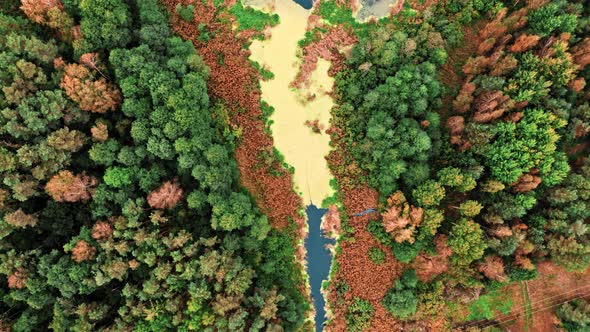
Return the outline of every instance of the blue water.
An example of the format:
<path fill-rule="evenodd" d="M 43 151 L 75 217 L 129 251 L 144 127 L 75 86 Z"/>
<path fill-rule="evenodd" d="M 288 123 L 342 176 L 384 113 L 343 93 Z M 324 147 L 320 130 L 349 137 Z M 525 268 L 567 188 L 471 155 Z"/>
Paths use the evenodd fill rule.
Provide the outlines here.
<path fill-rule="evenodd" d="M 307 253 L 308 274 L 310 279 L 311 293 L 316 313 L 315 320 L 316 332 L 322 332 L 325 319 L 325 301 L 321 293 L 321 287 L 322 281 L 328 279 L 331 261 L 331 253 L 324 247 L 328 244 L 334 244 L 335 240 L 324 237 L 320 227 L 322 216 L 328 211 L 317 207 L 311 203 L 306 209 L 307 218 L 309 227 L 309 232 L 305 242 Z"/>
<path fill-rule="evenodd" d="M 376 209 L 375 208 L 372 208 L 365 210 L 359 213 L 356 213 L 352 215 L 354 216 L 363 216 L 363 215 L 371 213 L 376 211 Z"/>
<path fill-rule="evenodd" d="M 297 4 L 301 5 L 303 8 L 307 9 L 311 9 L 313 5 L 313 0 L 294 0 Z"/>

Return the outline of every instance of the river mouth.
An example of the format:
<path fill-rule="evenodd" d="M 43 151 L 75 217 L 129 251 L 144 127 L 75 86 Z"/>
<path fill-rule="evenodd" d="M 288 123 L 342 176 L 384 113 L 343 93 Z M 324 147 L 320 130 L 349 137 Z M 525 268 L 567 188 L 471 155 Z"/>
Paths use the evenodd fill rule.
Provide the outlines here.
<path fill-rule="evenodd" d="M 305 240 L 306 255 L 307 263 L 307 269 L 311 291 L 312 298 L 315 310 L 316 310 L 315 319 L 316 332 L 323 332 L 323 325 L 326 321 L 325 302 L 322 292 L 322 283 L 328 279 L 332 258 L 331 252 L 326 246 L 334 245 L 336 241 L 325 236 L 321 228 L 322 217 L 329 210 L 312 205 L 307 205 L 306 212 L 309 229 L 308 235 Z"/>

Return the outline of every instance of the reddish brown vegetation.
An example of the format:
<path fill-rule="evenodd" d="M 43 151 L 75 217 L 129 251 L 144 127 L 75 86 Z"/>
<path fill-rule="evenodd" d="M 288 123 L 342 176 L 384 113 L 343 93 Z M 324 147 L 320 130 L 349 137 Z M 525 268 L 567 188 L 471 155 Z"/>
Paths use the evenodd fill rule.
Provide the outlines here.
<path fill-rule="evenodd" d="M 20 267 L 18 268 L 17 268 L 15 272 L 8 276 L 7 280 L 8 282 L 8 287 L 14 289 L 21 289 L 25 287 L 26 286 L 27 274 L 24 268 Z"/>
<path fill-rule="evenodd" d="M 321 58 L 331 62 L 331 66 L 328 74 L 333 77 L 343 66 L 345 58 L 341 51 L 343 48 L 353 45 L 357 42 L 357 38 L 350 32 L 346 30 L 342 25 L 329 28 L 328 32 L 322 34 L 316 30 L 315 32 L 317 40 L 310 43 L 303 48 L 303 53 L 302 62 L 296 77 L 290 84 L 293 87 L 300 88 L 309 84 L 309 78 L 317 66 L 318 59 Z M 321 22 L 317 20 L 315 15 L 311 15 L 308 19 L 308 31 L 316 27 L 321 26 Z"/>
<path fill-rule="evenodd" d="M 171 209 L 175 207 L 178 203 L 182 197 L 183 191 L 181 187 L 175 182 L 167 181 L 158 188 L 151 192 L 148 196 L 147 200 L 150 207 L 158 209 Z"/>
<path fill-rule="evenodd" d="M 87 242 L 83 240 L 79 240 L 71 251 L 72 253 L 72 258 L 75 262 L 79 263 L 83 261 L 90 260 L 93 258 L 96 252 L 96 249 Z"/>
<path fill-rule="evenodd" d="M 310 121 L 312 120 L 307 120 L 305 123 L 305 125 L 311 129 L 314 133 L 321 134 L 322 130 L 324 130 L 324 125 L 319 123 L 319 120 L 315 119 L 317 120 Z"/>
<path fill-rule="evenodd" d="M 584 297 L 588 297 L 588 285 L 590 285 L 590 268 L 583 273 L 571 273 L 566 271 L 562 268 L 548 262 L 544 262 L 537 266 L 538 274 L 538 278 L 534 280 L 526 282 L 529 296 L 533 311 L 532 326 L 527 327 L 529 331 L 542 332 L 552 332 L 557 330 L 554 324 L 556 320 L 553 310 L 557 304 L 580 296 Z M 511 293 L 513 302 L 512 310 L 508 315 L 497 317 L 498 320 L 508 322 L 503 325 L 513 331 L 525 331 L 525 319 L 524 311 L 525 305 L 523 301 L 521 287 L 517 282 L 504 288 L 502 292 Z"/>
<path fill-rule="evenodd" d="M 586 65 L 590 64 L 590 38 L 586 38 L 581 42 L 579 43 L 571 49 L 575 62 L 583 69 Z"/>
<path fill-rule="evenodd" d="M 97 183 L 95 178 L 82 174 L 75 175 L 67 170 L 62 170 L 48 181 L 45 187 L 45 191 L 57 202 L 72 202 L 85 201 L 91 198 L 93 192 L 93 188 Z"/>
<path fill-rule="evenodd" d="M 21 0 L 22 4 L 20 8 L 33 22 L 43 24 L 47 22 L 48 18 L 48 12 L 52 9 L 63 10 L 63 5 L 60 0 Z"/>
<path fill-rule="evenodd" d="M 474 99 L 473 94 L 476 88 L 476 85 L 468 81 L 463 84 L 459 93 L 453 102 L 453 108 L 455 112 L 460 113 L 466 113 L 469 109 Z"/>
<path fill-rule="evenodd" d="M 232 17 L 225 13 L 217 15 L 212 1 L 197 1 L 192 3 L 195 7 L 195 22 L 189 23 L 182 20 L 176 14 L 171 17 L 173 27 L 175 32 L 185 39 L 193 41 L 196 49 L 210 69 L 210 75 L 208 79 L 208 89 L 211 96 L 225 102 L 230 111 L 230 126 L 234 129 L 242 129 L 241 143 L 235 151 L 242 184 L 249 190 L 264 213 L 268 216 L 274 228 L 285 228 L 292 218 L 299 226 L 303 225 L 304 219 L 298 215 L 298 210 L 301 205 L 301 199 L 292 189 L 292 176 L 276 161 L 271 165 L 260 167 L 259 156 L 263 153 L 272 153 L 273 142 L 272 137 L 265 133 L 260 106 L 260 91 L 256 83 L 260 78 L 260 74 L 248 61 L 249 51 L 241 46 L 246 43 L 247 34 L 236 35 L 231 29 Z M 216 31 L 206 43 L 201 43 L 196 38 L 199 34 L 198 26 L 202 23 L 206 25 L 210 31 Z M 172 13 L 179 1 L 166 0 L 162 1 Z M 271 169 L 280 172 L 280 177 L 269 174 Z M 223 63 L 218 62 L 223 57 Z"/>
<path fill-rule="evenodd" d="M 427 282 L 433 279 L 437 276 L 447 271 L 448 269 L 448 258 L 452 255 L 452 250 L 446 244 L 446 235 L 440 235 L 435 238 L 435 244 L 437 251 L 436 255 L 432 256 L 422 252 L 412 263 L 417 273 L 418 278 L 423 282 Z"/>
<path fill-rule="evenodd" d="M 476 110 L 473 117 L 473 121 L 481 123 L 489 122 L 499 118 L 508 110 L 514 108 L 514 102 L 500 91 L 485 91 L 479 94 L 474 104 Z"/>
<path fill-rule="evenodd" d="M 501 258 L 497 256 L 486 256 L 485 261 L 478 265 L 478 270 L 484 274 L 487 278 L 501 282 L 507 281 L 507 277 L 504 270 L 504 264 Z"/>
<path fill-rule="evenodd" d="M 396 242 L 401 243 L 405 241 L 412 243 L 415 241 L 414 234 L 416 227 L 423 221 L 423 208 L 417 208 L 408 204 L 402 192 L 398 191 L 388 198 L 388 209 L 381 214 L 384 227 L 386 231 L 391 234 Z"/>
<path fill-rule="evenodd" d="M 360 172 L 354 161 L 349 160 L 350 156 L 345 150 L 345 146 L 342 140 L 342 133 L 337 124 L 337 117 L 329 131 L 332 143 L 336 145 L 336 149 L 332 150 L 327 158 L 329 165 L 341 188 L 340 192 L 344 208 L 349 218 L 349 226 L 353 228 L 354 241 L 342 241 L 340 245 L 341 253 L 336 257 L 339 267 L 338 272 L 334 277 L 330 284 L 328 299 L 334 315 L 334 321 L 324 330 L 329 331 L 346 331 L 345 317 L 347 313 L 347 305 L 338 305 L 335 285 L 343 282 L 349 286 L 349 291 L 344 294 L 344 299 L 348 304 L 355 296 L 369 301 L 375 310 L 368 331 L 395 331 L 400 330 L 400 324 L 381 304 L 382 298 L 398 277 L 401 270 L 401 266 L 392 255 L 391 250 L 378 242 L 370 232 L 366 230 L 369 220 L 375 215 L 353 216 L 353 214 L 378 206 L 378 193 L 374 190 L 365 185 L 356 184 Z M 368 251 L 373 247 L 379 247 L 385 254 L 385 263 L 378 265 L 374 264 L 369 258 Z"/>
<path fill-rule="evenodd" d="M 113 233 L 113 228 L 108 222 L 100 221 L 93 226 L 92 230 L 91 237 L 96 240 L 101 240 L 108 239 Z"/>
<path fill-rule="evenodd" d="M 335 205 L 329 206 L 328 211 L 325 216 L 323 222 L 321 226 L 324 233 L 327 234 L 340 234 L 341 230 L 341 222 L 339 208 Z"/>
<path fill-rule="evenodd" d="M 447 128 L 448 128 L 451 135 L 452 136 L 457 135 L 463 132 L 465 125 L 465 121 L 463 117 L 461 116 L 452 116 L 447 119 L 446 124 Z"/>
<path fill-rule="evenodd" d="M 569 87 L 575 92 L 579 92 L 583 90 L 586 85 L 586 82 L 584 78 L 582 77 L 580 77 L 573 80 L 569 83 Z"/>
<path fill-rule="evenodd" d="M 69 64 L 64 67 L 65 72 L 60 85 L 66 93 L 73 101 L 77 102 L 82 110 L 90 112 L 103 113 L 115 110 L 120 103 L 122 99 L 121 93 L 117 87 L 109 82 L 103 77 L 96 79 L 91 71 L 83 65 L 75 64 Z"/>
<path fill-rule="evenodd" d="M 541 179 L 539 176 L 528 174 L 524 174 L 520 176 L 520 177 L 516 182 L 512 184 L 514 193 L 515 192 L 528 192 L 535 189 L 541 183 Z"/>
<path fill-rule="evenodd" d="M 64 11 L 63 3 L 59 0 L 21 0 L 22 4 L 20 8 L 30 20 L 36 23 L 48 26 L 58 31 L 61 38 L 68 40 L 72 37 L 73 33 L 72 27 L 74 22 L 72 18 Z"/>
<path fill-rule="evenodd" d="M 509 51 L 515 53 L 520 53 L 525 52 L 531 49 L 537 45 L 540 39 L 540 36 L 534 35 L 521 34 L 515 41 L 514 44 L 510 46 Z"/>

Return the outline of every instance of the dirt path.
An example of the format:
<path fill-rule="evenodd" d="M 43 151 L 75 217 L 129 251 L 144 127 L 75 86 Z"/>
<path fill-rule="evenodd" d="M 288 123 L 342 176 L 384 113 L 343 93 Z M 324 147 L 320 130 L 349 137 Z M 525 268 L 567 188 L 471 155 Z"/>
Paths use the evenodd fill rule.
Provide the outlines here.
<path fill-rule="evenodd" d="M 513 308 L 509 315 L 498 318 L 498 321 L 505 322 L 504 326 L 515 332 L 533 331 L 538 332 L 547 332 L 556 331 L 555 323 L 557 319 L 553 312 L 555 308 L 558 304 L 572 299 L 581 296 L 586 298 L 590 296 L 590 268 L 584 273 L 571 273 L 566 271 L 562 268 L 548 262 L 539 264 L 537 268 L 539 275 L 537 279 L 526 282 L 530 304 L 526 303 L 519 283 L 515 283 L 505 288 L 506 293 L 511 291 L 513 299 Z M 526 315 L 529 310 L 532 315 Z"/>

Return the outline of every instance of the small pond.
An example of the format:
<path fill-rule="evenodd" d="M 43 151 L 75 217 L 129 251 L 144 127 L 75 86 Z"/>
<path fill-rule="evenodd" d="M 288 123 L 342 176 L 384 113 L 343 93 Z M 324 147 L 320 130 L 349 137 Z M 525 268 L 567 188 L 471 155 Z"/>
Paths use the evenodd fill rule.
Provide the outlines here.
<path fill-rule="evenodd" d="M 306 208 L 307 217 L 309 228 L 309 232 L 305 241 L 305 245 L 307 252 L 307 266 L 311 289 L 311 293 L 316 314 L 315 318 L 316 332 L 321 332 L 323 329 L 323 325 L 326 319 L 324 310 L 325 300 L 321 293 L 321 288 L 322 282 L 328 278 L 332 258 L 330 252 L 325 246 L 329 244 L 335 244 L 335 240 L 325 237 L 320 227 L 322 217 L 328 210 L 319 208 L 312 204 Z"/>
<path fill-rule="evenodd" d="M 308 10 L 312 8 L 314 1 L 312 0 L 294 0 L 294 2 L 295 2 L 304 8 Z"/>

